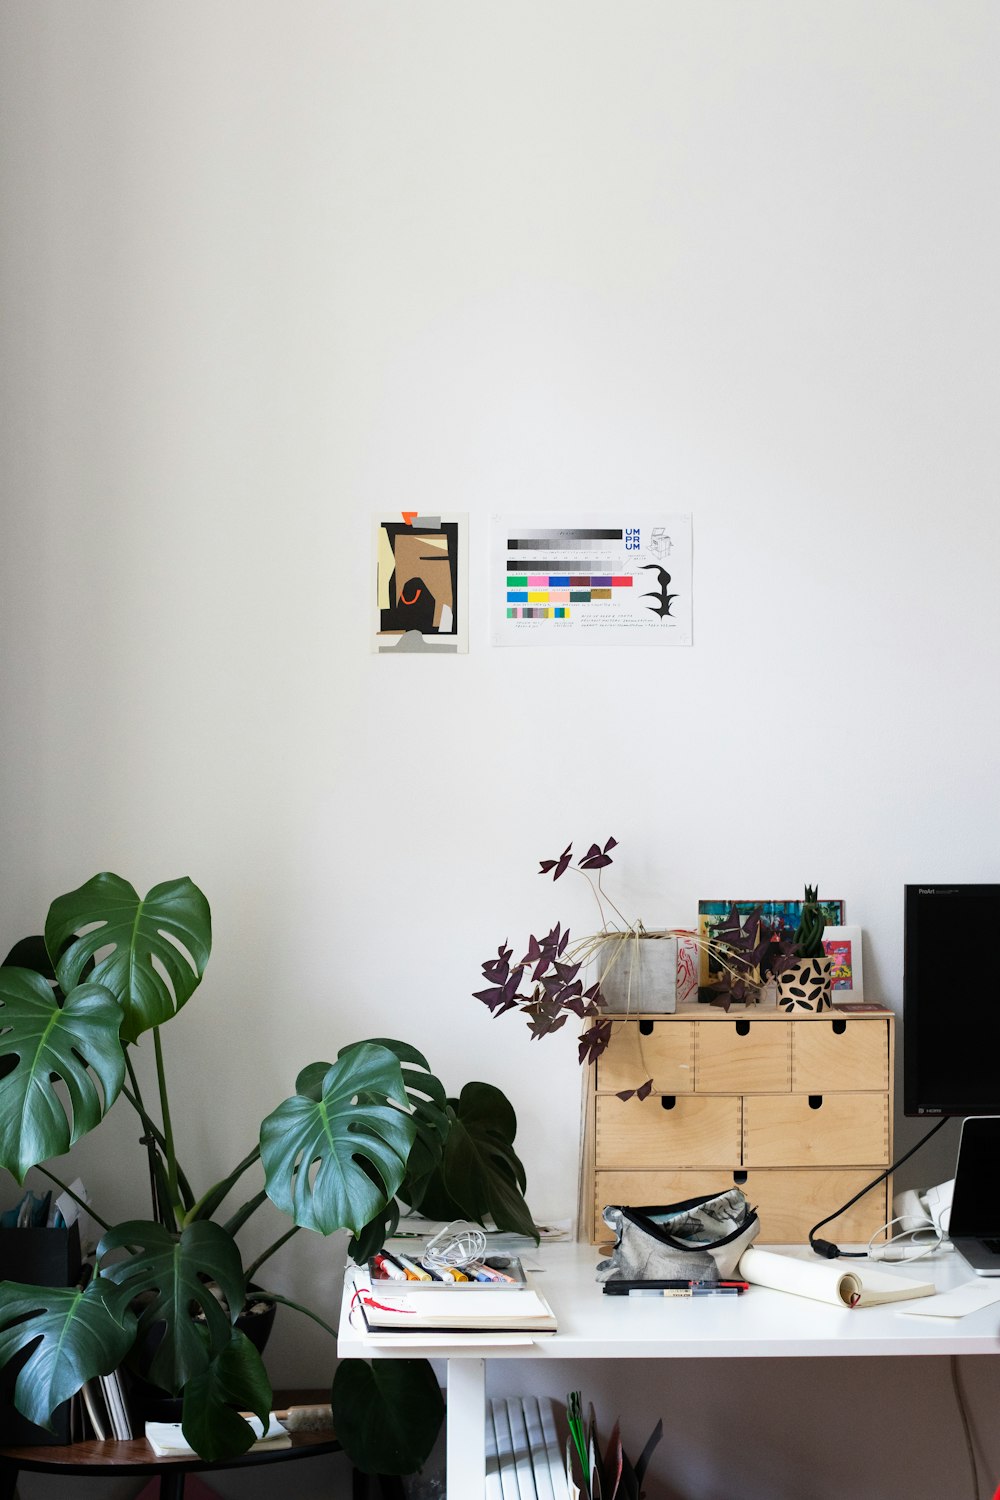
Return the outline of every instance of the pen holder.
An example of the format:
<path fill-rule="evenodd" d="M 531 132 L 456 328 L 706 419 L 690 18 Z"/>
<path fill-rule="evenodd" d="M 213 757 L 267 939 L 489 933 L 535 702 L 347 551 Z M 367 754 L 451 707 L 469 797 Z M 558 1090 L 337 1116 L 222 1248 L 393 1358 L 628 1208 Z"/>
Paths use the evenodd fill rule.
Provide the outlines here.
<path fill-rule="evenodd" d="M 78 1224 L 73 1224 L 69 1229 L 25 1228 L 0 1230 L 0 1280 L 40 1286 L 70 1286 L 77 1282 L 81 1269 L 81 1250 Z M 70 1403 L 66 1402 L 57 1408 L 52 1417 L 54 1431 L 29 1422 L 13 1407 L 13 1395 L 17 1377 L 31 1351 L 22 1351 L 0 1371 L 0 1444 L 21 1446 L 66 1443 L 70 1441 Z"/>

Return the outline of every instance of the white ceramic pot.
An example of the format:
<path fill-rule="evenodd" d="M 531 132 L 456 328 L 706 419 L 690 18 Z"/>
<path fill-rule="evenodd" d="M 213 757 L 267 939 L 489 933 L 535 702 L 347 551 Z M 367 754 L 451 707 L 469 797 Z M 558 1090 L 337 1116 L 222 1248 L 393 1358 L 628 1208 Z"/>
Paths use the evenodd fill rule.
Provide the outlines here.
<path fill-rule="evenodd" d="M 598 951 L 597 970 L 609 1014 L 672 1013 L 676 1010 L 677 977 L 677 939 L 671 936 L 650 932 L 607 941 Z"/>

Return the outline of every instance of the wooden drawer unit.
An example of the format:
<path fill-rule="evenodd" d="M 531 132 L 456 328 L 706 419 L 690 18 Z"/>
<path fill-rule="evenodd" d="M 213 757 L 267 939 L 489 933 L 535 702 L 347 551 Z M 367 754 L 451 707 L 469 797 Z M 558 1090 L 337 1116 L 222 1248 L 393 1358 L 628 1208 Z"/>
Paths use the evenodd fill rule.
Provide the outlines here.
<path fill-rule="evenodd" d="M 867 1185 L 891 1161 L 894 1018 L 890 1012 L 794 1017 L 760 1008 L 734 1014 L 695 1004 L 668 1016 L 616 1018 L 611 1044 L 585 1082 L 585 1122 L 581 1193 L 581 1233 L 599 1242 L 608 1234 L 600 1213 L 606 1204 L 656 1205 L 741 1185 L 761 1216 L 761 1243 L 802 1243 L 811 1227 Z M 865 1242 L 888 1218 L 892 1181 L 873 1190 L 822 1231 L 842 1243 Z M 616 1098 L 616 1093 L 635 1089 L 652 1078 L 653 1091 L 645 1100 Z"/>

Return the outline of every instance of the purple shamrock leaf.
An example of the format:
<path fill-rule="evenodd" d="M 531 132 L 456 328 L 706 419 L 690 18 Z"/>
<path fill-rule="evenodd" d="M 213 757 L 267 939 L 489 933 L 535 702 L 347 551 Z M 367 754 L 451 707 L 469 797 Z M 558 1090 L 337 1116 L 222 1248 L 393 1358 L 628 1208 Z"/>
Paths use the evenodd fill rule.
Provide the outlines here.
<path fill-rule="evenodd" d="M 558 860 L 541 860 L 539 873 L 546 874 L 554 869 L 553 880 L 557 880 L 564 873 L 570 862 L 572 845 L 568 845 Z"/>

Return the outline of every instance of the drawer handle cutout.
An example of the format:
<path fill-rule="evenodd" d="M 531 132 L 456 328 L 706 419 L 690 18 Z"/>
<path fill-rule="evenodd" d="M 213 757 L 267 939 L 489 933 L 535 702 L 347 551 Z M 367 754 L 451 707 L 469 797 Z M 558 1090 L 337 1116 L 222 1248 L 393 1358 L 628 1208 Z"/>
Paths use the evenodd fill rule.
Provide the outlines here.
<path fill-rule="evenodd" d="M 665 1110 L 672 1110 L 676 1105 L 676 1096 L 662 1095 L 660 1101 L 661 1107 Z"/>
<path fill-rule="evenodd" d="M 639 1023 L 639 1030 L 641 1035 L 646 1036 L 650 1036 L 653 1031 L 654 1023 L 650 1020 L 641 1020 Z"/>
<path fill-rule="evenodd" d="M 748 1171 L 740 1169 L 733 1172 L 733 1178 L 734 1184 L 741 1185 L 746 1183 L 748 1176 Z"/>
<path fill-rule="evenodd" d="M 832 1030 L 835 1035 L 843 1035 L 846 1031 L 847 1024 L 846 1019 L 840 1018 L 832 1020 Z"/>
<path fill-rule="evenodd" d="M 818 1094 L 808 1096 L 808 1100 L 809 1108 L 813 1110 L 817 1110 L 821 1108 L 823 1104 L 823 1096 Z"/>
<path fill-rule="evenodd" d="M 736 1034 L 742 1037 L 747 1036 L 750 1031 L 750 1021 L 745 1019 L 740 1019 L 735 1022 L 735 1026 Z"/>

